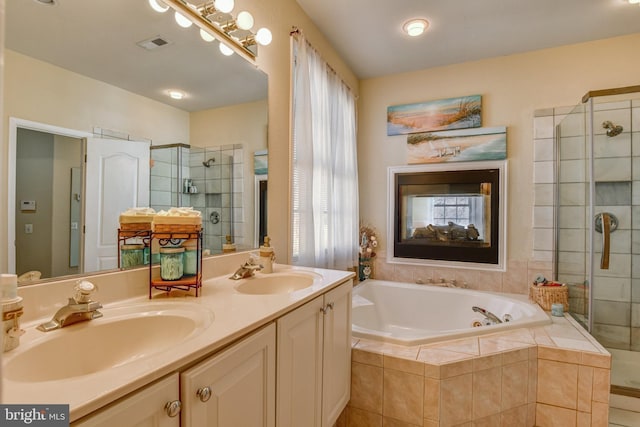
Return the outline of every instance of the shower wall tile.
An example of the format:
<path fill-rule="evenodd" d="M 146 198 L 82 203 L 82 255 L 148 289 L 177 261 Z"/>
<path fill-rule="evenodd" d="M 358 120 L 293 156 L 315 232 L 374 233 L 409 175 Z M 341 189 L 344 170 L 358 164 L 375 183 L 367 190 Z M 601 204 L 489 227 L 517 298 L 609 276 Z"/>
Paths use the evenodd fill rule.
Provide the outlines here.
<path fill-rule="evenodd" d="M 606 130 L 602 125 L 603 122 L 610 121 L 615 125 L 620 125 L 624 128 L 623 132 L 629 132 L 631 124 L 631 111 L 629 105 L 625 108 L 611 109 L 603 111 L 598 111 L 594 108 L 594 135 L 606 134 Z"/>
<path fill-rule="evenodd" d="M 631 306 L 631 326 L 634 328 L 640 328 L 640 303 L 632 303 Z"/>
<path fill-rule="evenodd" d="M 586 210 L 584 206 L 568 206 L 563 208 L 562 212 L 560 212 L 558 219 L 558 224 L 559 228 L 564 229 L 568 229 L 575 228 L 584 229 L 586 226 Z"/>
<path fill-rule="evenodd" d="M 640 351 L 640 328 L 632 328 L 631 331 L 631 344 L 630 349 L 633 351 Z"/>
<path fill-rule="evenodd" d="M 640 205 L 640 181 L 633 181 L 632 184 L 632 205 Z"/>
<path fill-rule="evenodd" d="M 559 199 L 560 205 L 565 206 L 586 206 L 586 195 L 588 187 L 585 183 L 563 183 L 559 185 Z"/>
<path fill-rule="evenodd" d="M 165 191 L 170 192 L 172 188 L 172 182 L 171 178 L 167 177 L 159 176 L 152 176 L 150 180 L 150 187 L 151 191 Z"/>
<path fill-rule="evenodd" d="M 632 274 L 631 254 L 621 254 L 615 253 L 610 255 L 610 265 L 608 270 L 603 270 L 598 267 L 600 267 L 599 263 L 594 265 L 594 275 L 597 277 L 628 277 Z M 598 253 L 594 255 L 595 259 L 600 260 L 600 254 Z"/>
<path fill-rule="evenodd" d="M 585 124 L 584 115 L 581 113 L 570 113 L 572 114 L 567 114 L 562 123 L 561 137 L 563 138 L 567 137 L 578 136 L 584 135 L 585 129 Z"/>
<path fill-rule="evenodd" d="M 582 136 L 571 136 L 569 137 L 562 137 L 560 144 L 560 160 L 570 160 L 583 159 L 586 157 L 584 139 Z"/>
<path fill-rule="evenodd" d="M 584 252 L 575 252 L 559 251 L 558 256 L 558 272 L 564 275 L 569 274 L 581 275 L 580 274 L 584 275 L 586 270 L 586 263 L 585 259 Z"/>
<path fill-rule="evenodd" d="M 611 236 L 610 239 L 610 254 L 630 254 L 632 247 L 631 242 L 632 234 L 630 230 L 617 229 Z M 594 237 L 594 243 L 593 248 L 595 252 L 600 253 L 602 252 L 602 236 L 600 233 L 596 233 Z"/>
<path fill-rule="evenodd" d="M 554 197 L 554 188 L 553 184 L 534 184 L 534 206 L 553 206 L 555 202 Z"/>
<path fill-rule="evenodd" d="M 636 132 L 640 131 L 640 108 L 635 106 L 632 110 L 631 131 Z M 640 102 L 640 101 L 636 101 L 637 103 Z"/>
<path fill-rule="evenodd" d="M 593 107 L 594 112 L 598 111 L 599 112 L 605 112 L 608 110 L 612 110 L 629 109 L 631 106 L 631 100 L 620 100 L 622 101 L 617 101 L 603 102 L 594 104 L 594 109 Z"/>
<path fill-rule="evenodd" d="M 632 156 L 636 157 L 640 155 L 640 127 L 636 128 L 634 128 L 634 132 L 632 132 Z"/>
<path fill-rule="evenodd" d="M 625 302 L 629 302 L 631 298 L 631 279 L 626 278 L 598 277 L 598 286 L 594 287 L 593 291 L 594 299 L 614 301 Z"/>
<path fill-rule="evenodd" d="M 593 319 L 595 323 L 619 326 L 624 326 L 628 327 L 631 326 L 631 304 L 628 302 L 619 302 L 594 299 L 592 308 L 593 310 Z"/>
<path fill-rule="evenodd" d="M 172 200 L 170 192 L 157 191 L 153 191 L 150 195 L 150 202 L 152 206 L 161 205 L 167 206 L 171 206 Z"/>
<path fill-rule="evenodd" d="M 170 163 L 160 161 L 156 161 L 151 169 L 151 176 L 155 176 L 170 177 L 172 176 L 172 168 Z"/>
<path fill-rule="evenodd" d="M 553 116 L 548 116 L 544 117 L 534 117 L 534 139 L 544 139 L 553 138 L 554 134 L 553 132 L 554 128 L 554 120 Z"/>
<path fill-rule="evenodd" d="M 539 228 L 533 230 L 533 246 L 534 250 L 545 250 L 551 248 L 553 243 L 553 230 L 545 228 Z"/>
<path fill-rule="evenodd" d="M 584 234 L 582 230 L 578 229 L 560 229 L 559 232 L 559 240 L 560 240 L 558 249 L 561 251 L 578 252 L 584 251 L 586 243 Z M 535 243 L 534 241 L 534 249 L 535 247 Z"/>
<path fill-rule="evenodd" d="M 602 159 L 594 159 L 595 179 L 597 181 L 631 181 L 631 158 L 604 158 Z"/>
<path fill-rule="evenodd" d="M 598 135 L 594 136 L 594 158 L 631 157 L 631 133 L 624 132 L 613 138 L 606 136 L 606 134 Z"/>
<path fill-rule="evenodd" d="M 534 207 L 534 227 L 539 228 L 553 228 L 553 215 L 554 217 L 553 207 Z"/>
<path fill-rule="evenodd" d="M 552 138 L 547 139 L 541 139 L 535 140 L 534 145 L 534 161 L 554 161 L 554 142 Z"/>
<path fill-rule="evenodd" d="M 559 168 L 559 182 L 564 183 L 580 183 L 585 182 L 586 178 L 586 164 L 584 160 L 561 160 Z"/>
<path fill-rule="evenodd" d="M 534 183 L 554 183 L 554 163 L 551 161 L 544 161 L 542 162 L 534 162 Z"/>
<path fill-rule="evenodd" d="M 631 328 L 627 327 L 603 324 L 598 323 L 594 323 L 593 327 L 592 334 L 602 346 L 626 350 L 630 349 L 630 340 Z"/>

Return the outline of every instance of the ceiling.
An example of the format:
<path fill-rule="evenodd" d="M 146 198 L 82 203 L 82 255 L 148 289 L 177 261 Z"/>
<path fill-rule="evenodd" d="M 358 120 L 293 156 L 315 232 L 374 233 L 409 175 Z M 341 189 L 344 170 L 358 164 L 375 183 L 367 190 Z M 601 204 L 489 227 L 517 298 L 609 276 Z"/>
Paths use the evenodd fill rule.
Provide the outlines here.
<path fill-rule="evenodd" d="M 388 0 L 296 0 L 359 78 L 364 79 L 452 64 L 589 41 L 640 32 L 640 4 L 630 4 L 626 0 Z M 411 38 L 403 33 L 401 27 L 410 18 L 426 18 L 430 23 L 430 28 L 422 37 Z"/>
<path fill-rule="evenodd" d="M 174 22 L 173 14 L 169 12 L 162 14 L 153 11 L 146 0 L 110 0 L 106 1 L 60 0 L 53 6 L 44 5 L 32 0 L 11 0 L 6 3 L 6 47 L 21 53 L 187 111 L 197 111 L 265 99 L 267 95 L 267 78 L 256 67 L 237 55 L 227 57 L 220 54 L 217 43 L 204 43 L 195 27 L 183 29 Z M 151 51 L 143 49 L 136 43 L 158 36 L 166 40 L 168 44 Z M 172 100 L 167 94 L 168 89 L 179 89 L 187 94 L 181 101 Z"/>

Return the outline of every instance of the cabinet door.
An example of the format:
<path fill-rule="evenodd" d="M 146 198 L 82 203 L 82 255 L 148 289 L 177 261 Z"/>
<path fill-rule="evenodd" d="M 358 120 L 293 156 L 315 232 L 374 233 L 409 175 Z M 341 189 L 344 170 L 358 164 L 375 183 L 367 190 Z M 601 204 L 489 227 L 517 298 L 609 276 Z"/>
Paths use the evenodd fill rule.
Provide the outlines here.
<path fill-rule="evenodd" d="M 324 319 L 323 381 L 322 426 L 332 427 L 350 398 L 351 368 L 351 313 L 352 303 L 351 296 L 353 284 L 351 280 L 325 294 L 325 307 L 330 307 L 326 312 Z"/>
<path fill-rule="evenodd" d="M 322 295 L 292 312 L 277 320 L 277 347 L 278 351 L 277 374 L 277 410 L 276 421 L 278 427 L 309 427 L 320 426 L 322 397 L 322 350 L 324 314 L 322 310 L 324 306 Z"/>
<path fill-rule="evenodd" d="M 275 420 L 275 325 L 271 324 L 218 354 L 213 356 L 181 374 L 181 395 L 183 402 L 182 427 L 274 427 Z"/>
<path fill-rule="evenodd" d="M 89 416 L 71 424 L 76 427 L 180 427 L 180 422 L 179 412 L 170 417 L 165 405 L 172 402 L 179 402 L 179 379 L 176 373 L 135 393 L 121 401 L 94 415 Z"/>

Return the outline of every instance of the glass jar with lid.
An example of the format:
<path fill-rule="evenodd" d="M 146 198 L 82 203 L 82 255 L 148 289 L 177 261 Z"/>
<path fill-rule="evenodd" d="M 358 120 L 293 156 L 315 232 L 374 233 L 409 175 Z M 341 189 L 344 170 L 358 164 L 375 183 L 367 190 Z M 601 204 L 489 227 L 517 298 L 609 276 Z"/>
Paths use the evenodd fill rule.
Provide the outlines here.
<path fill-rule="evenodd" d="M 184 271 L 183 271 L 185 275 L 196 275 L 198 268 L 199 256 L 198 245 L 196 240 L 189 240 L 184 242 L 182 246 L 185 249 L 183 261 L 184 261 Z"/>
<path fill-rule="evenodd" d="M 121 247 L 121 268 L 129 268 L 138 266 L 143 265 L 144 261 L 144 244 L 123 244 Z"/>
<path fill-rule="evenodd" d="M 184 252 L 184 248 L 180 247 L 169 247 L 160 249 L 160 275 L 163 280 L 172 281 L 181 279 L 184 273 L 183 260 Z"/>

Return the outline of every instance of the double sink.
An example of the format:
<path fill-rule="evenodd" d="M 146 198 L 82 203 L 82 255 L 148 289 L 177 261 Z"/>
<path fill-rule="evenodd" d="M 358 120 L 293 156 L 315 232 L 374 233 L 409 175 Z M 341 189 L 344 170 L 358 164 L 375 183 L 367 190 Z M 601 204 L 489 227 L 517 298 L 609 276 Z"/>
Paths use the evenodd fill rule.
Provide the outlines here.
<path fill-rule="evenodd" d="M 6 379 L 17 382 L 28 383 L 59 380 L 88 375 L 100 372 L 146 358 L 179 346 L 199 335 L 211 326 L 215 319 L 214 313 L 202 303 L 183 301 L 172 301 L 160 299 L 134 303 L 115 304 L 102 309 L 103 317 L 90 321 L 86 321 L 46 333 L 36 330 L 35 325 L 28 328 L 20 346 L 4 355 L 3 375 Z M 237 294 L 259 296 L 288 294 L 309 287 L 322 276 L 314 273 L 297 271 L 262 274 L 236 281 L 225 278 L 214 279 L 214 283 L 226 286 L 233 286 Z"/>

